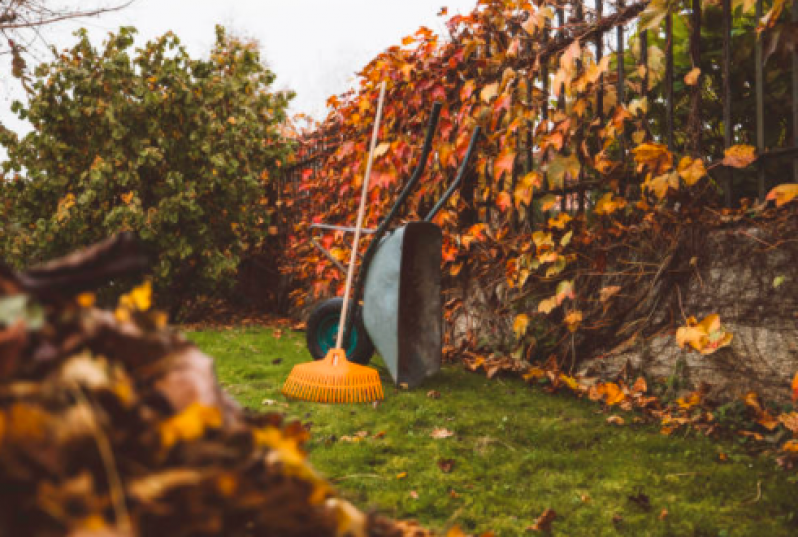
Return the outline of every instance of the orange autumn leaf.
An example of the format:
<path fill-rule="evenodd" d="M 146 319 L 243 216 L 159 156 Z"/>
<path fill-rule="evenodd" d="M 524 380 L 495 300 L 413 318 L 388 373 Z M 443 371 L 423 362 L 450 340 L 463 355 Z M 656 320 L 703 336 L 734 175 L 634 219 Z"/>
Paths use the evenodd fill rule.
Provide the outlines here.
<path fill-rule="evenodd" d="M 621 403 L 627 398 L 623 391 L 618 384 L 611 382 L 607 383 L 603 384 L 603 391 L 606 398 L 605 402 L 609 406 L 613 406 Z"/>
<path fill-rule="evenodd" d="M 702 178 L 707 175 L 705 166 L 703 160 L 699 158 L 693 159 L 690 157 L 683 157 L 679 163 L 678 170 L 679 175 L 684 181 L 687 186 L 691 186 L 697 183 Z"/>
<path fill-rule="evenodd" d="M 599 292 L 600 298 L 599 298 L 601 302 L 605 302 L 615 295 L 621 290 L 621 286 L 609 286 L 602 288 Z"/>
<path fill-rule="evenodd" d="M 494 176 L 497 181 L 501 178 L 504 173 L 511 175 L 515 160 L 516 152 L 507 150 L 500 154 L 494 163 Z"/>
<path fill-rule="evenodd" d="M 793 378 L 791 385 L 792 393 L 792 401 L 795 402 L 798 400 L 798 374 L 797 372 Z"/>
<path fill-rule="evenodd" d="M 520 314 L 515 317 L 513 325 L 513 330 L 517 339 L 519 339 L 525 335 L 529 323 L 529 319 L 528 315 L 524 314 Z"/>
<path fill-rule="evenodd" d="M 594 211 L 596 214 L 603 215 L 608 215 L 626 206 L 626 199 L 619 197 L 614 197 L 612 192 L 606 192 L 599 200 L 596 204 Z"/>
<path fill-rule="evenodd" d="M 633 385 L 631 389 L 632 393 L 637 394 L 641 394 L 647 392 L 648 388 L 647 387 L 647 383 L 644 377 L 639 377 Z"/>
<path fill-rule="evenodd" d="M 748 166 L 757 159 L 756 150 L 753 146 L 747 145 L 736 145 L 729 148 L 724 151 L 724 158 L 722 162 L 723 165 L 738 168 L 744 168 Z"/>
<path fill-rule="evenodd" d="M 551 312 L 554 308 L 558 306 L 557 297 L 551 297 L 541 301 L 538 306 L 538 311 L 542 313 L 547 314 Z"/>
<path fill-rule="evenodd" d="M 776 186 L 771 190 L 766 197 L 766 200 L 771 201 L 775 201 L 777 207 L 780 207 L 798 197 L 798 183 L 787 183 Z"/>
<path fill-rule="evenodd" d="M 583 319 L 583 315 L 581 311 L 575 310 L 570 312 L 565 316 L 564 321 L 567 327 L 570 332 L 574 332 L 577 330 Z"/>
<path fill-rule="evenodd" d="M 572 217 L 568 214 L 564 212 L 560 212 L 556 219 L 551 217 L 548 221 L 548 226 L 554 228 L 560 229 L 564 229 L 567 223 L 571 221 Z"/>
<path fill-rule="evenodd" d="M 710 314 L 699 323 L 691 316 L 687 321 L 687 326 L 678 328 L 676 335 L 677 344 L 682 348 L 689 344 L 694 350 L 706 355 L 714 353 L 721 348 L 730 345 L 733 337 L 731 333 L 725 331 L 722 327 L 720 321 L 720 317 L 716 314 Z"/>
<path fill-rule="evenodd" d="M 687 85 L 693 86 L 697 84 L 701 73 L 701 69 L 695 66 L 690 72 L 685 75 L 684 80 Z"/>
<path fill-rule="evenodd" d="M 782 445 L 782 450 L 787 451 L 793 453 L 798 453 L 798 440 L 791 439 L 786 442 Z"/>
<path fill-rule="evenodd" d="M 496 200 L 496 204 L 498 208 L 499 208 L 501 212 L 505 212 L 513 206 L 513 201 L 511 195 L 507 192 L 504 191 L 499 193 Z"/>
<path fill-rule="evenodd" d="M 632 150 L 634 154 L 634 158 L 638 166 L 639 172 L 645 166 L 655 174 L 664 173 L 672 168 L 672 155 L 666 145 L 657 143 L 643 143 Z"/>

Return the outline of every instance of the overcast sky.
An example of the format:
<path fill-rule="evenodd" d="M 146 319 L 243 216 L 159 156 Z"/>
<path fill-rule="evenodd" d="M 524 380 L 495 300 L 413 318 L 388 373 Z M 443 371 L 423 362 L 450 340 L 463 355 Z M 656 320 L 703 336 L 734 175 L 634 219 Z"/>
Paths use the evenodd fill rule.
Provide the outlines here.
<path fill-rule="evenodd" d="M 135 26 L 138 30 L 140 43 L 171 30 L 178 36 L 193 57 L 206 57 L 214 41 L 214 25 L 221 24 L 237 35 L 257 39 L 261 44 L 265 59 L 277 75 L 276 89 L 293 89 L 297 95 L 292 107 L 292 112 L 303 112 L 319 117 L 324 115 L 326 97 L 343 92 L 353 82 L 356 72 L 377 54 L 424 25 L 444 34 L 443 18 L 436 16 L 443 6 L 449 7 L 449 15 L 469 12 L 476 4 L 476 0 L 138 0 L 122 11 L 96 17 L 65 22 L 47 28 L 42 35 L 61 50 L 76 41 L 72 34 L 78 27 L 86 27 L 98 46 L 107 34 L 121 26 Z M 0 68 L 0 119 L 9 127 L 20 131 L 23 127 L 11 118 L 9 110 L 12 99 L 19 96 L 8 89 L 18 84 L 17 80 L 9 80 L 7 64 Z M 72 0 L 74 5 L 86 7 L 98 2 Z M 7 63 L 11 60 L 6 56 L 1 59 Z"/>

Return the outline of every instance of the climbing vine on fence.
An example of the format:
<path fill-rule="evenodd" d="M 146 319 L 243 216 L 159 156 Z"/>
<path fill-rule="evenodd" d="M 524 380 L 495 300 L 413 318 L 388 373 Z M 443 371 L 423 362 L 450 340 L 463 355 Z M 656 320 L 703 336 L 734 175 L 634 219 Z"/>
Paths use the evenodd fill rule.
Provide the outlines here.
<path fill-rule="evenodd" d="M 679 231 L 686 222 L 708 226 L 733 213 L 721 208 L 725 173 L 758 164 L 759 155 L 741 127 L 718 155 L 701 148 L 701 102 L 718 102 L 714 72 L 692 47 L 701 39 L 701 10 L 720 10 L 716 2 L 617 2 L 606 12 L 600 3 L 510 0 L 481 0 L 471 13 L 446 18 L 446 38 L 424 27 L 373 59 L 360 73 L 359 88 L 328 100 L 330 111 L 325 121 L 302 139 L 306 145 L 293 181 L 286 184 L 292 203 L 288 270 L 296 279 L 295 299 L 341 293 L 342 274 L 308 244 L 309 223 L 351 224 L 366 163 L 368 137 L 380 81 L 388 82 L 388 95 L 370 187 L 366 226 L 375 226 L 385 214 L 416 163 L 432 102 L 443 102 L 433 158 L 403 217 L 411 220 L 425 214 L 454 177 L 476 125 L 485 131 L 466 184 L 434 221 L 443 228 L 445 275 L 450 282 L 465 276 L 479 284 L 495 316 L 511 319 L 515 339 L 499 349 L 521 360 L 554 352 L 563 364 L 574 363 L 578 339 L 591 330 L 626 340 L 641 330 L 608 326 L 607 311 L 624 295 L 629 302 L 629 283 L 661 277 L 664 267 L 615 274 L 612 266 L 622 248 L 631 246 L 644 253 L 673 252 Z M 775 2 L 769 12 L 757 18 L 752 2 L 736 2 L 729 8 L 743 38 L 766 39 L 776 51 L 788 44 L 785 2 Z M 672 54 L 665 38 L 667 24 L 688 35 L 690 42 Z M 342 232 L 324 236 L 323 244 L 342 260 L 348 251 Z M 768 197 L 782 205 L 794 199 L 798 186 L 789 183 L 775 187 Z M 670 101 L 676 112 L 665 110 L 664 96 L 676 86 L 685 97 Z M 739 199 L 743 209 L 763 213 L 767 205 Z M 674 133 L 665 129 L 675 116 L 687 119 Z M 464 302 L 453 298 L 447 305 L 447 315 L 454 315 Z M 478 347 L 481 343 L 467 334 L 461 349 Z M 605 53 L 609 40 L 616 46 L 612 53 Z M 303 160 L 316 153 L 313 166 Z M 724 127 L 715 117 L 705 122 Z"/>

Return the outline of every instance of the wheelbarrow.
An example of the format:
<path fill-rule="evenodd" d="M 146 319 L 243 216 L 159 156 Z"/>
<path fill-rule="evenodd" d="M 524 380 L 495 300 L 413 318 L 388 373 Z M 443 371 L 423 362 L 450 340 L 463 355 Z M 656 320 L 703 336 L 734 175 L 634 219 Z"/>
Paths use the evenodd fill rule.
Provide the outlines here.
<path fill-rule="evenodd" d="M 413 388 L 440 369 L 442 350 L 441 262 L 442 231 L 432 220 L 461 184 L 479 135 L 480 127 L 475 128 L 465 155 L 454 181 L 422 221 L 415 221 L 390 229 L 393 220 L 416 186 L 426 166 L 441 108 L 440 102 L 434 104 L 420 159 L 413 173 L 389 212 L 376 229 L 363 229 L 362 233 L 374 235 L 362 259 L 353 294 L 353 315 L 349 315 L 343 341 L 348 360 L 364 365 L 368 364 L 376 348 L 382 357 L 395 384 Z M 307 346 L 314 360 L 322 359 L 335 345 L 343 298 L 337 297 L 319 302 L 311 312 L 306 325 Z M 344 275 L 347 269 L 313 237 L 311 241 Z M 327 231 L 354 232 L 356 228 L 314 223 L 310 228 Z"/>

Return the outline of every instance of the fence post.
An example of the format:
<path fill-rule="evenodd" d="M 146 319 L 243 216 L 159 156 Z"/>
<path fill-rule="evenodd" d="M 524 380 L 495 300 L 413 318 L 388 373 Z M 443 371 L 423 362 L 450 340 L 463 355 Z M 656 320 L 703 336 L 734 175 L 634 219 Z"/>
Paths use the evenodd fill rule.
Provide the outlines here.
<path fill-rule="evenodd" d="M 666 126 L 667 146 L 670 151 L 674 151 L 674 95 L 673 91 L 674 79 L 674 59 L 673 36 L 673 10 L 669 3 L 666 19 L 666 70 L 665 79 L 666 101 Z"/>
<path fill-rule="evenodd" d="M 732 13 L 731 0 L 723 0 L 722 6 L 723 26 L 723 91 L 722 89 L 723 107 L 724 137 L 724 148 L 727 149 L 732 146 L 733 136 L 732 113 L 731 70 Z M 731 207 L 732 201 L 733 167 L 726 167 L 726 175 L 724 179 L 724 200 L 726 207 Z"/>
<path fill-rule="evenodd" d="M 793 144 L 794 148 L 798 149 L 798 47 L 794 47 L 792 54 L 792 105 L 793 119 L 792 123 L 793 131 Z M 798 27 L 798 0 L 793 0 L 792 21 Z M 793 181 L 798 184 L 798 156 L 793 159 Z"/>
<path fill-rule="evenodd" d="M 625 50 L 624 29 L 622 24 L 618 24 L 616 34 L 617 40 L 616 44 L 617 82 L 616 86 L 617 102 L 617 106 L 622 106 L 624 103 L 624 80 L 625 72 L 624 68 Z M 625 129 L 625 125 L 623 129 L 619 134 L 618 138 L 621 162 L 625 162 L 626 158 Z M 628 183 L 625 173 L 619 184 L 619 189 L 622 196 L 626 196 L 626 192 Z M 618 0 L 618 12 L 620 13 L 625 6 L 624 0 Z"/>
<path fill-rule="evenodd" d="M 764 151 L 765 147 L 764 85 L 763 54 L 762 40 L 760 36 L 756 39 L 755 52 L 756 121 L 757 152 L 761 155 Z M 758 177 L 757 181 L 758 189 L 758 199 L 760 202 L 764 201 L 765 193 L 765 170 L 763 160 L 760 158 L 757 163 L 757 167 Z M 763 13 L 763 0 L 757 0 L 756 5 L 756 20 L 761 20 Z"/>
<path fill-rule="evenodd" d="M 692 88 L 690 99 L 690 108 L 687 129 L 687 145 L 693 156 L 699 156 L 701 151 L 701 136 L 703 128 L 701 120 L 701 85 L 703 77 L 700 73 L 695 85 Z M 701 0 L 691 0 L 691 29 L 689 47 L 691 63 L 693 68 L 700 68 L 701 50 L 700 46 L 701 42 L 701 23 L 702 13 Z"/>

